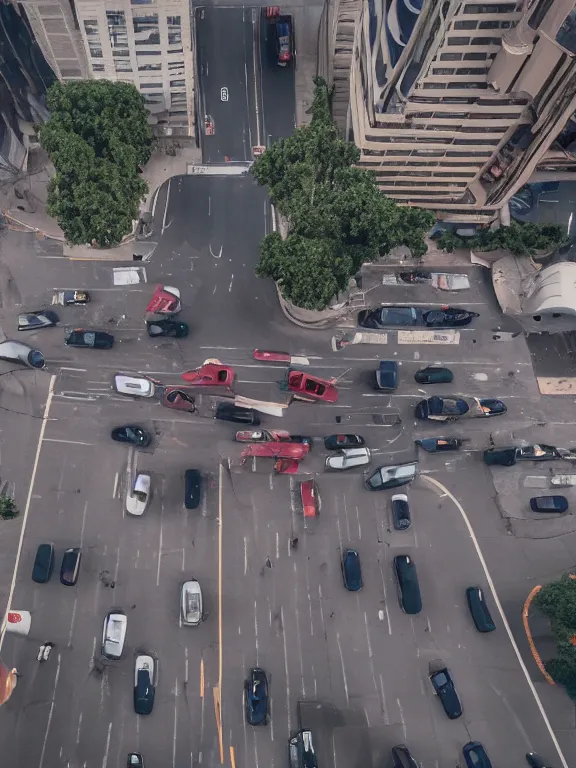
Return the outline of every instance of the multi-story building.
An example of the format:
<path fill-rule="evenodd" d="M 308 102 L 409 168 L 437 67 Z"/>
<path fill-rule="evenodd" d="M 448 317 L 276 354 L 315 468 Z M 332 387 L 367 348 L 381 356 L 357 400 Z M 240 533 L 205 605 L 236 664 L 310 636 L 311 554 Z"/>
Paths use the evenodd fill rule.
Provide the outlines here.
<path fill-rule="evenodd" d="M 133 83 L 144 96 L 157 135 L 194 136 L 194 85 L 189 3 L 185 0 L 23 0 L 37 39 L 57 75 L 63 80 L 92 77 Z"/>
<path fill-rule="evenodd" d="M 337 116 L 343 131 L 361 150 L 361 166 L 375 170 L 381 190 L 401 203 L 433 209 L 441 220 L 491 222 L 512 195 L 532 178 L 576 178 L 576 0 L 477 0 L 333 0 L 329 34 L 333 66 L 328 72 L 336 87 Z M 342 109 L 343 98 L 347 99 L 347 110 Z"/>

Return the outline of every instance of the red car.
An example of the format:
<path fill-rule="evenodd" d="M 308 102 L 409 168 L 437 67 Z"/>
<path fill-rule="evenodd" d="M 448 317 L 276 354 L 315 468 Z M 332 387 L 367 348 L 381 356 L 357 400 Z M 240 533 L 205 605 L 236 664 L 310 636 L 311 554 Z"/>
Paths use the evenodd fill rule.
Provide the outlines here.
<path fill-rule="evenodd" d="M 195 404 L 195 396 L 192 394 L 194 390 L 190 387 L 176 386 L 167 386 L 164 390 L 161 401 L 163 406 L 174 409 L 194 413 L 198 410 Z"/>
<path fill-rule="evenodd" d="M 310 518 L 317 517 L 319 513 L 319 499 L 317 486 L 314 480 L 308 480 L 300 483 L 300 492 L 303 509 L 304 518 Z"/>
<path fill-rule="evenodd" d="M 301 460 L 306 456 L 309 451 L 309 446 L 305 443 L 273 442 L 252 444 L 244 449 L 241 454 L 244 460 L 249 457 L 266 457 L 278 459 L 290 459 Z"/>
<path fill-rule="evenodd" d="M 146 308 L 146 321 L 151 322 L 158 320 L 164 319 L 168 316 L 176 314 L 181 311 L 180 291 L 176 287 L 168 286 L 158 285 L 149 303 Z"/>
<path fill-rule="evenodd" d="M 274 471 L 278 474 L 297 474 L 299 470 L 299 461 L 295 459 L 288 459 L 280 458 L 275 461 L 274 466 Z"/>
<path fill-rule="evenodd" d="M 296 398 L 309 401 L 320 401 L 334 403 L 338 400 L 338 393 L 334 385 L 333 380 L 328 381 L 311 375 L 302 371 L 290 370 L 288 373 L 287 389 L 293 393 Z"/>
<path fill-rule="evenodd" d="M 238 442 L 263 443 L 267 442 L 290 441 L 290 434 L 288 431 L 280 430 L 258 430 L 254 431 L 238 431 L 234 439 Z"/>
<path fill-rule="evenodd" d="M 206 361 L 203 365 L 193 371 L 189 371 L 182 374 L 182 379 L 190 384 L 198 386 L 212 386 L 225 387 L 231 390 L 234 380 L 234 370 L 232 367 L 223 365 L 218 361 Z"/>

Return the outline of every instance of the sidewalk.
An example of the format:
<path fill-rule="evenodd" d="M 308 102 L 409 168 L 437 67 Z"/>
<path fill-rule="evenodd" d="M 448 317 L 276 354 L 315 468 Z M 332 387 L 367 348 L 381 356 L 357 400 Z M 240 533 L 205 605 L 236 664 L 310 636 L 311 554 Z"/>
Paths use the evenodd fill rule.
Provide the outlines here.
<path fill-rule="evenodd" d="M 309 124 L 311 117 L 306 113 L 312 103 L 314 87 L 313 80 L 317 71 L 317 54 L 318 32 L 323 7 L 323 3 L 315 4 L 307 2 L 300 6 L 295 6 L 295 0 L 291 4 L 283 8 L 284 12 L 292 14 L 294 21 L 294 35 L 296 51 L 295 88 L 296 112 L 296 127 Z"/>
<path fill-rule="evenodd" d="M 48 216 L 45 209 L 47 197 L 47 186 L 54 173 L 54 169 L 45 152 L 41 148 L 30 153 L 28 171 L 17 181 L 0 185 L 0 209 L 12 228 L 36 232 L 38 236 L 62 242 L 65 256 L 78 259 L 132 260 L 132 248 L 133 234 L 126 237 L 124 243 L 113 249 L 98 249 L 87 246 L 71 246 L 67 245 L 62 231 L 55 220 Z M 143 177 L 149 185 L 149 193 L 141 203 L 140 212 L 145 212 L 154 193 L 165 181 L 176 175 L 186 175 L 188 166 L 201 163 L 201 152 L 191 141 L 191 146 L 183 143 L 188 140 L 160 139 L 155 151 L 143 172 Z"/>

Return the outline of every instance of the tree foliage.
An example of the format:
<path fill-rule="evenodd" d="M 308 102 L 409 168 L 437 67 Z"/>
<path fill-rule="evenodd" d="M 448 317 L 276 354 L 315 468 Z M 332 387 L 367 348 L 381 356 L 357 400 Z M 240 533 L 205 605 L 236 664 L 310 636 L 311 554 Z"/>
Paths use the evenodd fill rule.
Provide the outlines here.
<path fill-rule="evenodd" d="M 18 510 L 14 501 L 11 497 L 2 494 L 0 497 L 0 518 L 5 519 L 12 519 L 16 518 L 19 514 L 19 510 Z"/>
<path fill-rule="evenodd" d="M 481 252 L 500 249 L 507 250 L 516 255 L 533 256 L 539 253 L 548 253 L 560 247 L 566 240 L 566 235 L 563 227 L 553 224 L 521 223 L 513 220 L 510 225 L 493 230 L 481 228 L 473 238 L 462 238 L 453 232 L 447 232 L 438 240 L 438 244 L 441 249 L 451 252 L 457 248 L 465 248 Z"/>
<path fill-rule="evenodd" d="M 143 98 L 132 84 L 100 80 L 54 83 L 48 91 L 47 104 L 51 116 L 47 122 L 39 127 L 40 141 L 55 166 L 56 174 L 49 185 L 47 210 L 58 222 L 69 242 L 75 245 L 95 242 L 99 247 L 116 246 L 132 229 L 132 221 L 138 217 L 139 202 L 147 192 L 147 184 L 139 177 L 139 168 L 148 161 L 152 148 L 152 135 L 149 127 Z"/>
<path fill-rule="evenodd" d="M 331 113 L 331 92 L 322 78 L 316 78 L 311 124 L 297 129 L 293 135 L 274 144 L 253 163 L 252 172 L 259 183 L 268 187 L 272 203 L 287 222 L 290 244 L 283 246 L 273 234 L 266 237 L 262 244 L 260 264 L 256 273 L 263 276 L 281 275 L 283 294 L 296 305 L 310 309 L 323 309 L 338 291 L 344 289 L 350 277 L 358 271 L 362 263 L 374 260 L 399 245 L 407 245 L 416 257 L 427 251 L 423 237 L 434 221 L 433 214 L 422 209 L 402 208 L 379 192 L 374 173 L 355 167 L 361 153 L 355 145 L 342 139 Z M 290 258 L 300 259 L 298 266 L 289 265 Z M 324 284 L 319 286 L 320 277 Z"/>
<path fill-rule="evenodd" d="M 576 580 L 565 574 L 561 579 L 544 586 L 536 596 L 534 602 L 547 617 L 556 643 L 556 657 L 546 663 L 546 670 L 557 683 L 564 685 L 570 697 L 576 701 Z"/>

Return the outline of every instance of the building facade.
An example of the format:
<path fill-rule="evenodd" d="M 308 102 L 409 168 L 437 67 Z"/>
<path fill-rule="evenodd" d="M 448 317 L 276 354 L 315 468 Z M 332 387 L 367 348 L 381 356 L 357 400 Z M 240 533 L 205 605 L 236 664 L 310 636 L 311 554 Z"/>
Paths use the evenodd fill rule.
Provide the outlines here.
<path fill-rule="evenodd" d="M 375 171 L 380 189 L 403 204 L 429 208 L 447 222 L 491 222 L 514 193 L 532 178 L 576 178 L 576 0 L 521 0 L 513 2 L 498 0 L 362 0 L 350 55 L 348 111 L 340 117 L 342 131 L 361 148 L 361 165 Z M 343 50 L 337 51 L 339 8 L 344 0 L 335 0 L 331 41 L 334 61 Z M 337 74 L 342 80 L 342 72 L 333 67 L 330 75 L 338 91 Z"/>
<path fill-rule="evenodd" d="M 194 75 L 189 2 L 185 0 L 24 0 L 38 42 L 44 41 L 48 49 L 47 57 L 61 80 L 92 78 L 133 83 L 144 96 L 154 131 L 159 136 L 194 136 Z M 76 55 L 72 66 L 72 52 Z M 63 58 L 65 52 L 71 59 Z"/>

